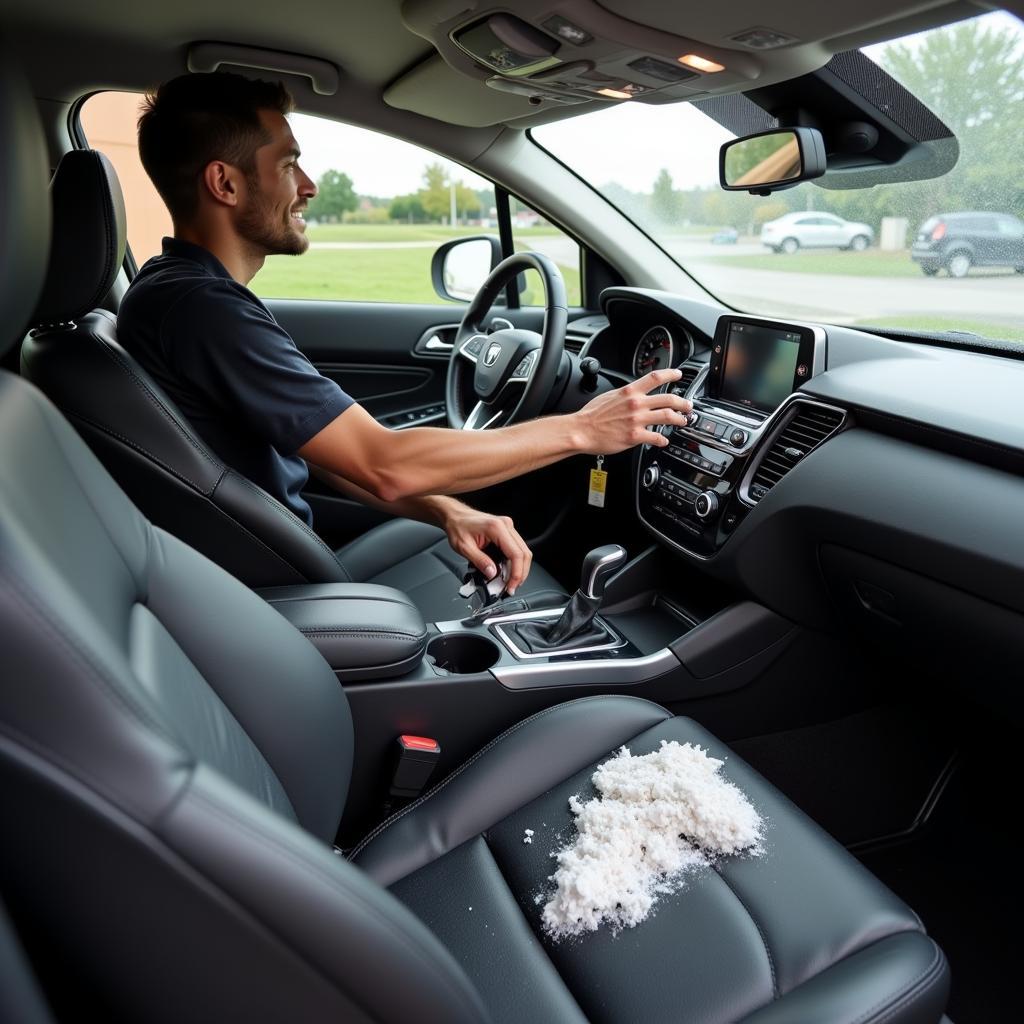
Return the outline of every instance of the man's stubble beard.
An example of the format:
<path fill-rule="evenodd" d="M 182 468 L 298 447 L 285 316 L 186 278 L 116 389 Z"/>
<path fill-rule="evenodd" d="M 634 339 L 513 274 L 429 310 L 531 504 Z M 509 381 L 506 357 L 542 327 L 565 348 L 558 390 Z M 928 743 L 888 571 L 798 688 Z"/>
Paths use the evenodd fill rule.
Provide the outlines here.
<path fill-rule="evenodd" d="M 286 215 L 287 219 L 284 223 L 261 195 L 257 183 L 250 180 L 248 184 L 251 203 L 238 222 L 238 233 L 261 255 L 301 255 L 309 248 L 308 238 L 294 226 L 290 216 L 291 207 Z"/>

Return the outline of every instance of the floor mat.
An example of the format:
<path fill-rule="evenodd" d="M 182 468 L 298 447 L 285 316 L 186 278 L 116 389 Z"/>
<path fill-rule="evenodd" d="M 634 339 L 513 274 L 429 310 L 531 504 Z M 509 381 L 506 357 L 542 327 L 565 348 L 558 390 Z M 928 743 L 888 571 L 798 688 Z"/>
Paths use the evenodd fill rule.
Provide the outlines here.
<path fill-rule="evenodd" d="M 926 829 L 915 840 L 858 855 L 865 865 L 916 910 L 950 962 L 953 989 L 947 1015 L 957 1024 L 988 1024 L 1021 1019 L 1019 958 L 1023 885 L 1018 867 L 1017 844 L 1010 835 L 1020 797 L 1015 783 L 1020 768 L 1014 766 L 1008 753 L 991 753 L 1015 749 L 992 739 L 984 750 L 964 751 L 955 774 Z"/>
<path fill-rule="evenodd" d="M 954 752 L 955 735 L 949 727 L 934 719 L 925 720 L 917 708 L 908 705 L 880 707 L 819 725 L 731 742 L 732 748 L 841 843 L 848 846 L 903 832 L 913 825 L 934 784 Z"/>

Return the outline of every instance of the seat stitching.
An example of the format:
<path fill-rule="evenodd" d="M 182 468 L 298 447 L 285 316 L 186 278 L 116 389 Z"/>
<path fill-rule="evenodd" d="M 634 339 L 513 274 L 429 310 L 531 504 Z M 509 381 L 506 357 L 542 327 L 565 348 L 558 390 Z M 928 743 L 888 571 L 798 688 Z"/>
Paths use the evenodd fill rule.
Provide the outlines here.
<path fill-rule="evenodd" d="M 899 1001 L 883 1017 L 876 1020 L 873 1024 L 883 1024 L 891 1019 L 898 1013 L 913 999 L 926 995 L 931 989 L 935 987 L 942 978 L 943 973 L 941 969 L 941 965 L 937 965 L 934 976 L 915 991 L 907 991 Z"/>
<path fill-rule="evenodd" d="M 242 474 L 234 472 L 229 470 L 232 476 L 246 486 L 262 499 L 280 516 L 284 516 L 293 526 L 297 526 L 304 532 L 324 551 L 331 557 L 335 564 L 340 566 L 347 576 L 347 572 L 341 564 L 333 550 L 304 522 L 267 492 L 255 484 Z"/>
<path fill-rule="evenodd" d="M 395 940 L 431 969 L 431 975 L 442 980 L 449 991 L 456 995 L 459 1001 L 476 1013 L 478 1007 L 470 1004 L 462 990 L 453 984 L 445 971 L 438 970 L 440 963 L 429 955 L 428 951 L 414 942 L 389 919 L 379 914 L 378 909 L 353 886 L 348 885 L 346 881 L 324 870 L 281 842 L 271 833 L 257 830 L 250 822 L 234 813 L 233 809 L 228 807 L 197 787 L 193 787 L 190 792 L 194 798 L 256 840 L 258 844 L 271 846 L 296 867 L 311 877 L 317 878 L 329 885 L 336 894 L 360 904 L 364 910 L 389 932 Z"/>
<path fill-rule="evenodd" d="M 774 1001 L 780 994 L 774 960 L 768 941 L 759 921 L 743 899 L 722 872 L 718 864 L 713 864 L 714 870 L 726 887 L 735 897 L 755 927 L 758 933 L 766 954 L 768 961 L 772 986 L 772 995 Z"/>
<path fill-rule="evenodd" d="M 208 497 L 213 493 L 227 469 L 222 467 L 220 475 L 209 490 L 179 471 L 169 465 L 145 447 L 114 429 L 79 412 L 70 410 L 65 413 L 71 418 L 82 422 L 106 434 L 115 438 L 134 450 L 145 456 L 181 481 L 188 484 L 200 493 Z"/>
<path fill-rule="evenodd" d="M 15 747 L 20 747 L 34 755 L 50 767 L 55 767 L 78 782 L 91 788 L 106 799 L 123 808 L 130 808 L 142 819 L 152 811 L 150 807 L 134 800 L 131 793 L 127 791 L 115 791 L 110 787 L 109 782 L 92 773 L 82 763 L 69 761 L 63 752 L 16 728 L 8 723 L 0 723 L 0 740 L 5 738 Z M 182 751 L 185 766 L 191 765 L 190 755 Z"/>
<path fill-rule="evenodd" d="M 891 1004 L 885 1016 L 877 1020 L 875 1024 L 882 1024 L 901 1008 L 912 996 L 916 994 L 913 990 L 924 981 L 934 971 L 940 974 L 936 969 L 941 963 L 942 954 L 937 945 L 933 943 L 934 949 L 933 958 L 922 972 L 898 992 L 891 994 L 878 1002 L 868 1010 L 853 1020 L 849 1024 L 863 1024 L 888 1003 Z M 931 982 L 923 986 L 922 992 L 928 989 Z"/>
<path fill-rule="evenodd" d="M 36 619 L 45 631 L 55 638 L 59 645 L 100 684 L 100 688 L 109 698 L 147 727 L 152 729 L 177 747 L 181 747 L 181 740 L 166 728 L 161 721 L 151 714 L 150 710 L 109 679 L 91 657 L 70 635 L 63 632 L 49 615 L 49 610 L 34 592 L 12 570 L 5 578 L 24 600 L 21 607 Z"/>
<path fill-rule="evenodd" d="M 308 636 L 331 637 L 356 637 L 412 640 L 421 641 L 425 639 L 427 635 L 426 631 L 418 633 L 406 632 L 398 630 L 379 630 L 339 627 L 307 627 L 299 626 L 299 631 Z"/>
<path fill-rule="evenodd" d="M 110 359 L 118 365 L 132 380 L 148 400 L 186 442 L 194 448 L 198 454 L 215 466 L 220 465 L 220 461 L 212 456 L 189 432 L 165 404 L 161 401 L 140 376 L 133 371 L 130 364 L 121 358 L 118 354 L 104 339 L 97 337 L 96 339 L 100 347 Z"/>
<path fill-rule="evenodd" d="M 603 694 L 554 705 L 540 711 L 511 727 L 492 740 L 458 768 L 421 797 L 383 822 L 358 844 L 349 856 L 349 860 L 354 860 L 365 847 L 385 830 L 439 792 L 458 777 L 476 761 L 496 745 L 527 725 L 561 708 L 589 701 L 607 699 L 609 695 Z M 654 702 L 641 698 L 630 698 L 636 700 L 640 700 L 662 711 L 666 719 L 672 717 L 670 713 Z"/>
<path fill-rule="evenodd" d="M 519 911 L 521 917 L 529 933 L 535 937 L 546 960 L 564 986 L 567 993 L 580 1012 L 581 1016 L 585 1016 L 577 998 L 555 963 L 551 958 L 545 945 L 539 938 L 521 906 L 502 868 L 500 860 L 495 855 L 488 842 L 486 831 L 480 835 L 484 846 L 513 903 Z"/>
<path fill-rule="evenodd" d="M 115 535 L 105 517 L 101 513 L 84 482 L 80 464 L 72 458 L 56 428 L 59 420 L 46 414 L 45 406 L 40 405 L 36 411 L 59 453 L 67 469 L 67 475 L 73 479 L 82 497 L 95 516 L 96 521 L 108 538 L 113 549 L 138 589 L 142 587 L 140 576 L 131 565 L 123 549 L 120 537 Z M 81 443 L 85 443 L 76 432 L 72 434 Z M 148 520 L 144 520 L 146 530 L 151 529 Z"/>
<path fill-rule="evenodd" d="M 309 575 L 300 570 L 228 512 L 216 504 L 214 497 L 217 489 L 229 470 L 225 467 L 209 492 L 173 469 L 151 453 L 135 444 L 128 438 L 78 413 L 70 412 L 66 414 L 73 420 L 81 421 L 114 438 L 149 458 L 172 476 L 194 488 L 197 494 L 205 498 L 214 512 L 229 522 L 267 553 L 276 559 L 285 567 L 299 575 L 305 582 L 309 582 Z"/>

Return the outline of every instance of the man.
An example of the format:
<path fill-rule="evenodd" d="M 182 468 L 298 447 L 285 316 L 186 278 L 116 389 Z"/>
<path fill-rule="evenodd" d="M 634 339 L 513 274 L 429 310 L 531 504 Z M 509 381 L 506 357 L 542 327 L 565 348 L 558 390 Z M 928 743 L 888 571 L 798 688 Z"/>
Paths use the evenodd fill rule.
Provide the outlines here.
<path fill-rule="evenodd" d="M 634 384 L 596 398 L 578 413 L 541 419 L 493 431 L 461 432 L 425 427 L 394 432 L 383 427 L 329 379 L 319 374 L 247 286 L 271 254 L 300 254 L 308 248 L 303 212 L 317 188 L 298 166 L 299 150 L 286 118 L 293 104 L 283 85 L 220 73 L 180 76 L 149 97 L 139 121 L 139 146 L 142 163 L 171 213 L 175 236 L 164 240 L 163 253 L 144 264 L 120 305 L 118 327 L 120 341 L 171 395 L 203 439 L 233 468 L 248 476 L 312 526 L 312 513 L 300 494 L 311 470 L 342 492 L 388 512 L 442 526 L 452 547 L 491 578 L 497 569 L 484 550 L 492 541 L 510 561 L 509 592 L 514 593 L 528 575 L 532 554 L 508 517 L 483 514 L 450 496 L 498 483 L 576 453 L 611 454 L 639 443 L 668 444 L 651 426 L 682 423 L 691 403 L 673 395 L 646 393 L 679 376 L 673 369 L 653 373 Z"/>

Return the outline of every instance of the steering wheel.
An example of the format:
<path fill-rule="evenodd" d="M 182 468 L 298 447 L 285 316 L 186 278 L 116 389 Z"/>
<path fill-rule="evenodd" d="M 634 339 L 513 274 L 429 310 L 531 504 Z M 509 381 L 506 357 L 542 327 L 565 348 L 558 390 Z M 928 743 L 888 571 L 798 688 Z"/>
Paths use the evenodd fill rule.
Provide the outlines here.
<path fill-rule="evenodd" d="M 449 365 L 446 386 L 446 409 L 450 426 L 457 429 L 478 430 L 498 427 L 535 417 L 543 410 L 553 388 L 563 357 L 567 315 L 566 291 L 563 278 L 555 263 L 545 255 L 535 252 L 521 252 L 508 257 L 495 267 L 472 300 L 458 329 Z M 485 333 L 483 322 L 500 292 L 512 278 L 529 269 L 535 269 L 541 277 L 545 298 L 545 309 L 542 333 L 514 328 Z M 473 373 L 472 386 L 475 402 L 468 412 L 463 408 L 464 373 Z"/>

